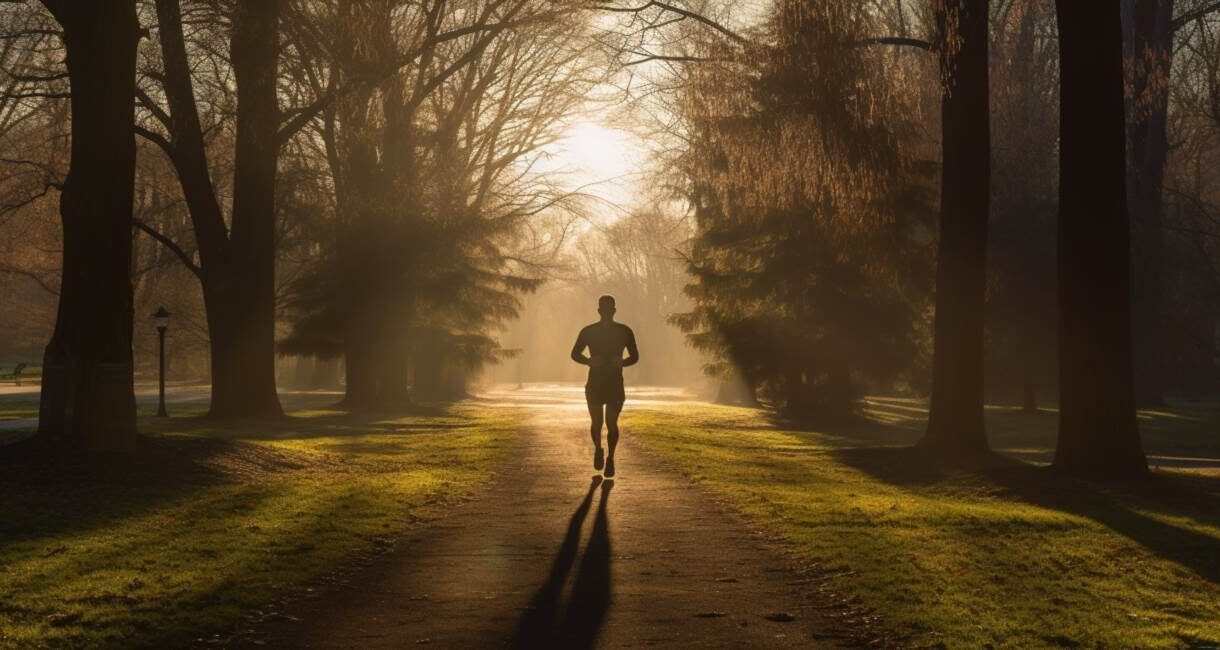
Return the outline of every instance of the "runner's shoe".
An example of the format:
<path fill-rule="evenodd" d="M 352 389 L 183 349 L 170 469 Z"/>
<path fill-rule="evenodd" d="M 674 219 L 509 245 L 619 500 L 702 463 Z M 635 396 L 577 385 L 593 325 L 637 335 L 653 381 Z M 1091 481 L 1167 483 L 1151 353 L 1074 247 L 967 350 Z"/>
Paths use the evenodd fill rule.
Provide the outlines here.
<path fill-rule="evenodd" d="M 615 470 L 614 457 L 610 456 L 607 460 L 604 475 L 607 479 L 615 476 Z"/>
<path fill-rule="evenodd" d="M 604 463 L 604 453 L 603 448 L 599 446 L 595 451 L 593 464 L 595 469 L 599 471 L 602 470 Z"/>

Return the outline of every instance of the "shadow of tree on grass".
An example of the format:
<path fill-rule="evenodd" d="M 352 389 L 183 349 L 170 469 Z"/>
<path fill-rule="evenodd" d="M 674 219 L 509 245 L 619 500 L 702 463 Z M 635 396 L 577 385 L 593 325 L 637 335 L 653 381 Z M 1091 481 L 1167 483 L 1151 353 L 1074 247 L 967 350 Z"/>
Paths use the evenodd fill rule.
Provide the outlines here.
<path fill-rule="evenodd" d="M 318 464 L 314 459 L 261 445 L 202 437 L 141 435 L 135 452 L 120 454 L 64 455 L 50 452 L 38 438 L 30 438 L 0 447 L 0 510 L 6 514 L 0 521 L 0 552 L 8 542 L 52 537 L 91 529 L 109 522 L 135 516 L 170 502 L 186 500 L 208 486 L 252 482 Z"/>
<path fill-rule="evenodd" d="M 394 433 L 403 434 L 458 429 L 472 426 L 471 422 L 462 418 L 451 409 L 428 409 L 426 413 L 362 414 L 326 409 L 317 409 L 270 420 L 234 420 L 218 421 L 202 416 L 195 416 L 164 419 L 149 418 L 141 423 L 141 430 L 149 433 L 200 436 L 225 439 L 262 440 L 284 440 L 365 435 L 372 433 Z"/>
<path fill-rule="evenodd" d="M 385 454 L 409 450 L 400 439 L 379 443 L 375 434 L 388 433 L 397 436 L 443 432 L 477 425 L 445 407 L 423 407 L 418 415 L 355 414 L 320 409 L 273 420 L 217 421 L 202 417 L 141 418 L 138 448 L 132 453 L 78 455 L 55 453 L 38 438 L 25 435 L 13 441 L 0 440 L 0 512 L 0 551 L 11 541 L 36 539 L 89 530 L 175 502 L 189 500 L 207 486 L 258 483 L 285 472 L 331 468 L 336 460 L 258 444 L 265 441 L 334 438 L 318 449 L 329 454 Z"/>
<path fill-rule="evenodd" d="M 1201 578 L 1213 583 L 1220 582 L 1220 539 L 1190 528 L 1174 525 L 1150 516 L 1146 512 L 1189 519 L 1203 525 L 1220 527 L 1220 477 L 1197 475 L 1154 475 L 1148 478 L 1129 482 L 1100 484 L 1066 477 L 1052 470 L 996 455 L 965 467 L 959 463 L 950 465 L 931 453 L 908 447 L 841 448 L 832 452 L 838 460 L 884 482 L 902 487 L 952 490 L 967 486 L 988 491 L 991 495 L 1010 499 L 1087 518 L 1141 545 L 1157 555 L 1191 570 Z"/>

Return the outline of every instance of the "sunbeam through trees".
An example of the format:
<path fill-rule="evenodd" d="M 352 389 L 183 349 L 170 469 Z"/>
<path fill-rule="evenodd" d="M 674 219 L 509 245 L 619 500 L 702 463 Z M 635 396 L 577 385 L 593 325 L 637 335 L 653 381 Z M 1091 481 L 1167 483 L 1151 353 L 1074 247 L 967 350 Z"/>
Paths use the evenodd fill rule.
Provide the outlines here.
<path fill-rule="evenodd" d="M 341 647 L 435 643 L 443 647 L 823 647 L 1217 647 L 1220 635 L 1220 1 L 1193 0 L 0 0 L 0 647 Z"/>

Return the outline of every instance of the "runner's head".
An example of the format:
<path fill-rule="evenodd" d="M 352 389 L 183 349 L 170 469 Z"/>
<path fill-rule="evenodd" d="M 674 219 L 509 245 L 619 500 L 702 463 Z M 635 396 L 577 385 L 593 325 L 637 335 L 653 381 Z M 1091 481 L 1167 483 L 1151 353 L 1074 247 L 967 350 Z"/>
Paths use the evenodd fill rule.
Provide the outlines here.
<path fill-rule="evenodd" d="M 615 298 L 610 295 L 602 295 L 598 300 L 598 312 L 603 318 L 608 320 L 613 318 L 614 314 L 616 313 Z"/>

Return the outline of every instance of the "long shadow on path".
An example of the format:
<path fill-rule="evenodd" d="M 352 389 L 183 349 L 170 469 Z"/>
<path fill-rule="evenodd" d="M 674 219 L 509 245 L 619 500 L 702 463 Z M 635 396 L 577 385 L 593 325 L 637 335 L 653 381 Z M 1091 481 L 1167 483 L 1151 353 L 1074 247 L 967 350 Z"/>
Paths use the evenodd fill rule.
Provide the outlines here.
<path fill-rule="evenodd" d="M 512 648 L 588 648 L 594 645 L 610 604 L 610 545 L 607 510 L 609 495 L 614 482 L 595 475 L 586 494 L 571 517 L 565 537 L 555 557 L 546 581 L 535 593 L 519 621 L 511 643 Z M 571 593 L 565 608 L 562 597 L 563 590 L 577 558 L 582 528 L 599 486 L 601 495 L 592 529 L 591 538 L 578 567 Z"/>

